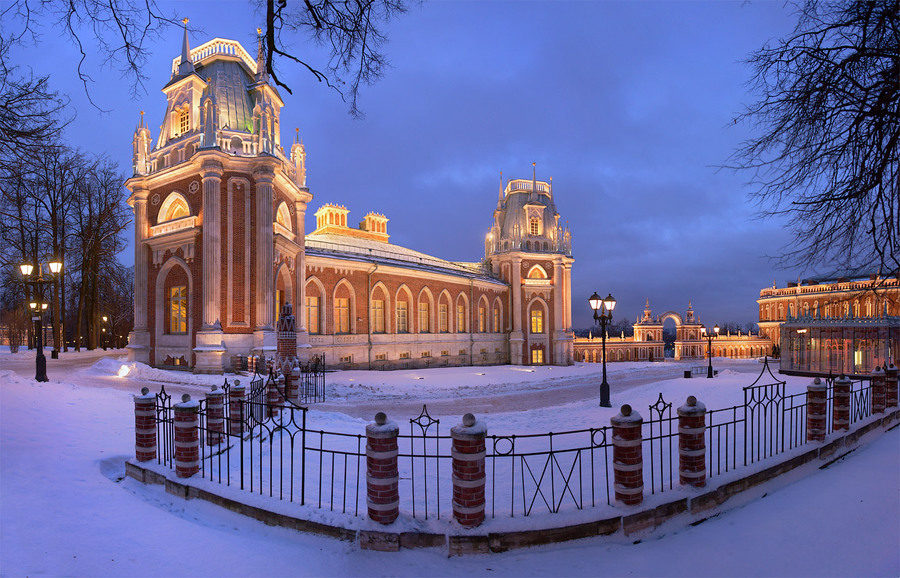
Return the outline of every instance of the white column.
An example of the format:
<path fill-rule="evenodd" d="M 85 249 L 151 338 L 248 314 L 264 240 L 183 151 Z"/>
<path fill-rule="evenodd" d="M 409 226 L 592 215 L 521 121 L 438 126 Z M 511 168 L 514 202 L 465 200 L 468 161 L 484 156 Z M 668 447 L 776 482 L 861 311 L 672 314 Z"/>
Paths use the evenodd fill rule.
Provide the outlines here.
<path fill-rule="evenodd" d="M 521 273 L 522 261 L 520 255 L 512 258 L 510 276 L 510 289 L 512 292 L 512 311 L 511 311 L 513 323 L 512 331 L 510 335 L 510 363 L 514 365 L 521 365 L 523 362 L 523 353 L 524 335 L 522 331 L 522 320 L 523 316 L 522 307 L 522 282 Z"/>
<path fill-rule="evenodd" d="M 273 355 L 276 348 L 274 325 L 275 290 L 274 275 L 274 232 L 273 228 L 274 218 L 274 167 L 270 164 L 260 164 L 253 174 L 256 185 L 255 197 L 256 221 L 256 250 L 254 256 L 255 283 L 253 300 L 255 307 L 254 348 L 264 355 Z"/>
<path fill-rule="evenodd" d="M 147 211 L 147 204 L 149 193 L 147 189 L 136 187 L 133 192 L 134 202 L 133 208 L 135 221 L 134 250 L 135 281 L 134 286 L 134 328 L 129 337 L 129 360 L 150 364 L 150 335 L 148 323 L 148 274 L 149 262 L 147 250 L 144 246 L 144 242 L 149 236 L 149 225 Z"/>
<path fill-rule="evenodd" d="M 203 211 L 202 286 L 202 331 L 217 329 L 221 330 L 220 316 L 222 263 L 221 240 L 222 215 L 221 217 L 221 178 L 224 172 L 222 165 L 218 161 L 205 161 L 202 167 Z"/>
<path fill-rule="evenodd" d="M 306 294 L 305 289 L 306 268 L 305 263 L 305 217 L 306 203 L 301 201 L 295 201 L 295 219 L 296 243 L 302 247 L 296 257 L 295 266 L 295 284 L 297 288 L 295 292 L 297 301 L 294 306 L 295 318 L 297 325 L 297 341 L 299 347 L 308 347 L 308 330 L 306 326 L 305 301 Z"/>

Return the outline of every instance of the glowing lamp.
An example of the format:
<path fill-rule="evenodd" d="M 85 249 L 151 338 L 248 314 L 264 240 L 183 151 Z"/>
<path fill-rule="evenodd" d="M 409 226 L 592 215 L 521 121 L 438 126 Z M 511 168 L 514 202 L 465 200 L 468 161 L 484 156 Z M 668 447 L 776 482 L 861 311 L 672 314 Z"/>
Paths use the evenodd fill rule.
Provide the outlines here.
<path fill-rule="evenodd" d="M 22 263 L 19 267 L 21 272 L 23 276 L 30 276 L 33 270 L 33 266 L 26 262 Z"/>

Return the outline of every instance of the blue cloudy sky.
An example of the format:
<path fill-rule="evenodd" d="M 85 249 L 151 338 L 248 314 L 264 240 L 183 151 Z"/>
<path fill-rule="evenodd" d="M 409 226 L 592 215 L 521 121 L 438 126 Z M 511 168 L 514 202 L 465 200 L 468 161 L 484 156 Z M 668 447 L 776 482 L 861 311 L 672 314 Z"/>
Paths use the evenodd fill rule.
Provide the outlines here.
<path fill-rule="evenodd" d="M 314 196 L 306 227 L 312 230 L 312 213 L 326 201 L 346 205 L 353 223 L 372 210 L 386 214 L 392 242 L 451 260 L 474 261 L 483 258 L 483 239 L 490 225 L 501 178 L 529 178 L 535 161 L 539 180 L 553 177 L 556 206 L 573 231 L 573 311 L 576 328 L 591 326 L 588 295 L 612 293 L 618 300 L 617 314 L 633 320 L 649 297 L 654 313 L 685 310 L 690 299 L 702 322 L 755 321 L 759 288 L 797 278 L 798 271 L 777 271 L 766 255 L 776 255 L 789 238 L 780 221 L 758 221 L 743 184 L 747 176 L 718 169 L 749 131 L 732 120 L 755 97 L 746 91 L 750 70 L 742 61 L 751 51 L 789 32 L 794 22 L 791 7 L 775 1 L 611 2 L 530 2 L 425 1 L 391 23 L 386 51 L 392 66 L 380 82 L 364 90 L 360 103 L 366 118 L 352 119 L 338 96 L 297 66 L 282 65 L 281 74 L 295 94 L 283 93 L 282 138 L 288 142 L 297 126 L 308 151 L 309 186 Z M 51 26 L 44 27 L 38 42 L 15 51 L 16 62 L 51 77 L 51 87 L 69 95 L 77 116 L 66 133 L 70 143 L 90 152 L 108 154 L 130 173 L 132 133 L 143 109 L 156 137 L 166 105 L 160 89 L 169 79 L 171 59 L 180 53 L 181 30 L 173 28 L 151 46 L 147 90 L 134 96 L 118 69 L 92 55 L 85 64 L 94 81 L 89 91 L 102 112 L 88 103 L 75 72 L 75 53 Z M 237 40 L 255 54 L 255 30 L 261 20 L 247 1 L 228 0 L 215 2 L 159 2 L 164 9 L 191 20 L 193 47 L 218 36 Z M 297 37 L 293 48 L 318 63 L 323 54 Z"/>

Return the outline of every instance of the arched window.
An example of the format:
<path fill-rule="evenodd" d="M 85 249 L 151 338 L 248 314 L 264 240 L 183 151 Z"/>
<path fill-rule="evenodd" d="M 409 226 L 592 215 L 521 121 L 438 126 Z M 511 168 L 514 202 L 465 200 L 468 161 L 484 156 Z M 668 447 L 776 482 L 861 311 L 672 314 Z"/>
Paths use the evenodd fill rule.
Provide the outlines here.
<path fill-rule="evenodd" d="M 540 219 L 536 217 L 529 218 L 529 235 L 536 236 L 540 234 Z"/>
<path fill-rule="evenodd" d="M 531 312 L 531 333 L 536 334 L 544 333 L 543 320 L 543 310 L 539 308 L 534 308 Z"/>
<path fill-rule="evenodd" d="M 292 231 L 290 213 L 287 204 L 283 201 L 279 206 L 276 215 L 276 222 L 280 225 L 287 229 L 288 231 Z"/>
<path fill-rule="evenodd" d="M 530 279 L 547 279 L 547 275 L 543 267 L 539 265 L 535 265 L 529 270 L 528 277 Z"/>
<path fill-rule="evenodd" d="M 169 306 L 169 334 L 183 334 L 187 333 L 187 287 L 182 285 L 170 287 L 168 296 Z"/>
<path fill-rule="evenodd" d="M 184 196 L 176 192 L 172 192 L 161 205 L 157 222 L 161 223 L 189 216 L 190 212 L 188 203 Z"/>

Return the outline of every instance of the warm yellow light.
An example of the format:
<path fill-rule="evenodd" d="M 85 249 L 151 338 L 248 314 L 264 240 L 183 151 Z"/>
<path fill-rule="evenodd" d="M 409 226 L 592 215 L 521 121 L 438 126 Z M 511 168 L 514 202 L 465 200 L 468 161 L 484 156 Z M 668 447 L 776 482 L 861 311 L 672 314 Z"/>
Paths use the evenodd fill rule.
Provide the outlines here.
<path fill-rule="evenodd" d="M 58 274 L 61 270 L 63 266 L 62 262 L 54 259 L 47 264 L 52 274 Z"/>
<path fill-rule="evenodd" d="M 118 377 L 122 378 L 128 375 L 130 371 L 130 367 L 126 365 L 122 365 L 118 371 Z"/>
<path fill-rule="evenodd" d="M 35 310 L 38 308 L 38 303 L 36 302 L 30 302 L 29 305 L 30 309 L 34 311 Z"/>
<path fill-rule="evenodd" d="M 41 308 L 42 310 L 46 310 L 48 308 L 48 304 L 46 303 L 41 303 Z"/>
<path fill-rule="evenodd" d="M 103 322 L 107 322 L 108 321 L 108 317 L 104 315 L 102 318 Z"/>
<path fill-rule="evenodd" d="M 27 263 L 22 263 L 20 266 L 20 270 L 24 277 L 25 276 L 30 276 L 33 270 L 33 266 L 30 264 L 26 262 Z"/>
<path fill-rule="evenodd" d="M 609 295 L 603 300 L 603 302 L 607 310 L 611 312 L 615 309 L 616 301 L 611 294 L 607 294 Z"/>
<path fill-rule="evenodd" d="M 591 307 L 595 312 L 600 310 L 602 304 L 602 300 L 598 294 L 595 291 L 589 299 L 589 303 Z"/>

